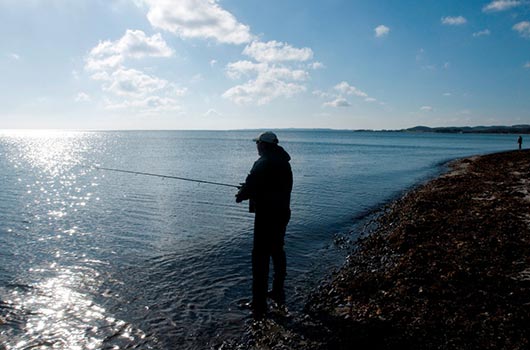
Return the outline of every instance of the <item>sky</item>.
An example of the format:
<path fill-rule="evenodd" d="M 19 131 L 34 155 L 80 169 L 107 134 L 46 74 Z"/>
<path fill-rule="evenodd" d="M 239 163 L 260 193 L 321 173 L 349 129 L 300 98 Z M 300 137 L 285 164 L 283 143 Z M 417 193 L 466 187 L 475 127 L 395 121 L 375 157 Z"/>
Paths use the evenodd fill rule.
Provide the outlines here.
<path fill-rule="evenodd" d="M 0 129 L 18 128 L 83 129 L 204 129 L 309 128 L 358 129 L 397 129 L 417 126 L 458 126 L 530 124 L 530 0 L 385 0 L 325 0 L 0 0 Z"/>

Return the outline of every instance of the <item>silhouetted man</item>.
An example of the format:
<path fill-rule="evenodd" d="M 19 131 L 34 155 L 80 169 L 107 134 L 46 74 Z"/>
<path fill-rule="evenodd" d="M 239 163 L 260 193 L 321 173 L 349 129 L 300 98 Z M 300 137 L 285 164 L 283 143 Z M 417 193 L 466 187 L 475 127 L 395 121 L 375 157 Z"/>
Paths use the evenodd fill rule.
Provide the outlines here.
<path fill-rule="evenodd" d="M 252 255 L 252 265 L 253 277 L 252 290 L 253 294 L 252 307 L 254 318 L 259 319 L 265 315 L 267 308 L 267 295 L 281 306 L 285 301 L 284 284 L 286 273 L 286 258 L 284 250 L 284 239 L 287 225 L 290 219 L 290 198 L 293 181 L 289 154 L 279 145 L 277 136 L 271 132 L 264 132 L 254 139 L 260 157 L 254 164 L 244 183 L 236 196 L 236 203 L 249 199 L 249 211 L 255 213 L 253 248 Z M 272 257 L 274 270 L 273 285 L 271 292 L 267 293 L 268 287 L 269 263 Z"/>
<path fill-rule="evenodd" d="M 518 139 L 517 143 L 518 141 L 519 150 L 523 149 L 522 148 L 522 136 L 519 136 Z"/>

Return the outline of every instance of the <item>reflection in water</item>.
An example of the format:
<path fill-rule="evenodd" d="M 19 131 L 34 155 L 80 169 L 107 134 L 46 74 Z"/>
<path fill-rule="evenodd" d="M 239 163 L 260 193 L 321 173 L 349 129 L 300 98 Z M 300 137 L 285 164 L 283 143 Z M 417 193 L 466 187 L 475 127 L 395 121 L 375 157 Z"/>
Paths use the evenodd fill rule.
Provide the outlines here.
<path fill-rule="evenodd" d="M 45 130 L 18 130 L 14 131 L 0 131 L 0 138 L 17 149 L 16 157 L 9 160 L 17 167 L 21 166 L 23 162 L 48 175 L 48 178 L 53 178 L 64 173 L 83 161 L 82 155 L 90 146 L 90 141 L 92 134 L 84 132 Z"/>
<path fill-rule="evenodd" d="M 79 290 L 95 290 L 99 285 L 100 275 L 93 269 L 82 267 L 76 269 L 60 268 L 52 265 L 56 276 L 44 280 L 30 287 L 18 286 L 18 290 L 12 292 L 10 296 L 5 296 L 4 309 L 9 311 L 4 322 L 14 327 L 9 327 L 0 334 L 0 340 L 6 349 L 27 349 L 42 346 L 57 349 L 99 349 L 104 345 L 109 348 L 118 348 L 122 345 L 138 342 L 146 336 L 142 331 L 135 329 L 124 321 L 115 319 L 100 305 L 92 300 L 92 296 Z M 30 273 L 50 273 L 48 269 L 35 269 Z M 19 328 L 16 327 L 18 318 Z"/>
<path fill-rule="evenodd" d="M 0 224 L 0 234 L 20 234 L 20 239 L 12 243 L 14 261 L 3 261 L 3 266 L 14 270 L 18 263 L 25 268 L 25 272 L 18 272 L 12 283 L 0 280 L 0 344 L 6 349 L 52 348 L 57 349 L 97 349 L 104 345 L 123 344 L 144 336 L 141 331 L 135 330 L 125 322 L 114 318 L 93 298 L 101 283 L 101 274 L 98 270 L 104 270 L 107 264 L 97 260 L 86 259 L 86 254 L 72 254 L 77 240 L 87 234 L 81 232 L 76 224 L 75 214 L 93 199 L 92 192 L 98 185 L 96 176 L 87 183 L 86 179 L 91 170 L 82 166 L 85 161 L 84 156 L 93 147 L 95 134 L 80 132 L 43 131 L 1 131 L 0 136 L 1 156 L 14 168 L 19 192 L 15 199 L 25 204 L 21 213 L 15 213 Z M 85 177 L 84 181 L 80 184 L 77 179 Z"/>
<path fill-rule="evenodd" d="M 84 279 L 90 277 L 86 270 L 75 272 L 69 269 L 58 269 L 56 277 L 50 278 L 34 285 L 25 293 L 14 292 L 7 303 L 26 314 L 26 320 L 22 330 L 26 334 L 11 334 L 10 341 L 6 345 L 6 349 L 21 349 L 41 345 L 51 346 L 55 348 L 74 349 L 94 349 L 101 345 L 102 339 L 93 336 L 97 331 L 97 326 L 87 327 L 87 325 L 101 324 L 102 326 L 113 321 L 105 318 L 105 309 L 97 305 L 85 294 L 77 291 L 82 284 Z M 33 274 L 43 272 L 42 270 L 33 270 Z M 97 272 L 92 277 L 97 278 Z"/>

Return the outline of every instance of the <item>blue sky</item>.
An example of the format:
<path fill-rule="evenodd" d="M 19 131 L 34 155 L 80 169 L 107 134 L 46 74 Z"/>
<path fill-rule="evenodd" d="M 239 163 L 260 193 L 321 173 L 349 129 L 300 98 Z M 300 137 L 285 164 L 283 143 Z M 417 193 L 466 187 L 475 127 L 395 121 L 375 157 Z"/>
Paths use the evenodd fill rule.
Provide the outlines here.
<path fill-rule="evenodd" d="M 220 129 L 297 127 L 301 128 L 390 129 L 416 126 L 503 125 L 530 123 L 530 0 L 469 0 L 378 1 L 332 0 L 322 1 L 198 0 L 0 0 L 0 128 L 139 129 Z"/>

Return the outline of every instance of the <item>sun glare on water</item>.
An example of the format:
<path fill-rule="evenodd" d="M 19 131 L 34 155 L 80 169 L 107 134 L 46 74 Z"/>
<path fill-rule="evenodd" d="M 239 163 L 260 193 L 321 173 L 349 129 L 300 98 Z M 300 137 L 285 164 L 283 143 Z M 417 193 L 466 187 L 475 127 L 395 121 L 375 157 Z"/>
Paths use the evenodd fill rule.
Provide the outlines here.
<path fill-rule="evenodd" d="M 89 147 L 89 142 L 92 134 L 88 132 L 72 131 L 50 130 L 9 130 L 7 131 L 0 131 L 0 137 L 19 150 L 15 153 L 21 158 L 9 160 L 16 166 L 21 166 L 20 162 L 27 162 L 33 167 L 53 177 L 60 175 L 74 166 L 80 164 L 83 160 L 81 156 L 84 151 Z"/>
<path fill-rule="evenodd" d="M 117 333 L 122 339 L 130 326 L 109 314 L 103 306 L 94 300 L 91 291 L 98 290 L 100 283 L 99 274 L 107 267 L 103 261 L 88 261 L 83 254 L 76 253 L 73 247 L 80 236 L 91 234 L 77 226 L 82 210 L 93 201 L 92 193 L 97 183 L 90 167 L 83 166 L 98 150 L 98 133 L 54 130 L 0 130 L 0 156 L 10 171 L 15 184 L 13 195 L 24 204 L 16 214 L 14 222 L 3 222 L 7 225 L 6 234 L 19 236 L 16 256 L 22 261 L 17 262 L 26 266 L 23 276 L 13 287 L 3 288 L 0 284 L 0 299 L 8 312 L 4 316 L 0 313 L 0 325 L 4 323 L 4 327 L 0 330 L 0 348 L 11 349 L 46 348 L 69 349 L 95 349 L 101 347 L 106 337 L 113 338 Z"/>

